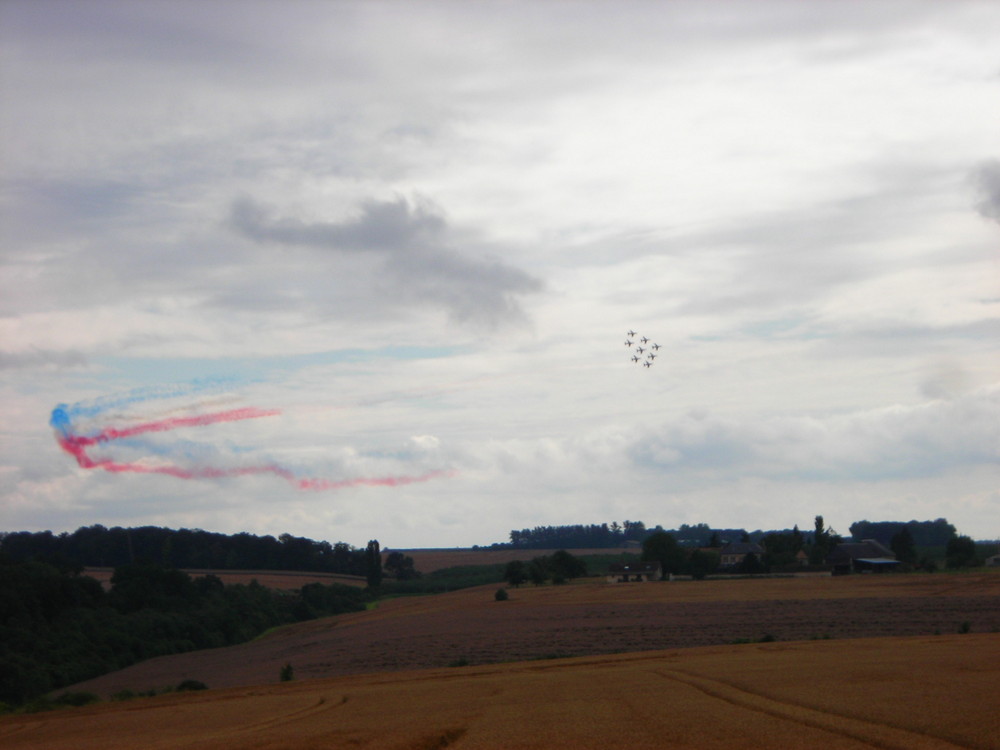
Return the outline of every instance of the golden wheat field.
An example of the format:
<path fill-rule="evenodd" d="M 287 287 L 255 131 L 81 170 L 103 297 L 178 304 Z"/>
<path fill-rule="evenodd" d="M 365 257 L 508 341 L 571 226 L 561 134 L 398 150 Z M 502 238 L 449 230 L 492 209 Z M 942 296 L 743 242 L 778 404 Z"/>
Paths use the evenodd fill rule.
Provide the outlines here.
<path fill-rule="evenodd" d="M 991 633 L 919 637 L 738 645 L 486 666 L 363 675 L 165 696 L 49 714 L 12 717 L 0 721 L 0 745 L 8 749 L 114 750 L 120 748 L 259 748 L 377 748 L 384 749 L 469 748 L 702 748 L 818 748 L 844 750 L 878 747 L 904 750 L 1000 747 L 1000 637 Z"/>

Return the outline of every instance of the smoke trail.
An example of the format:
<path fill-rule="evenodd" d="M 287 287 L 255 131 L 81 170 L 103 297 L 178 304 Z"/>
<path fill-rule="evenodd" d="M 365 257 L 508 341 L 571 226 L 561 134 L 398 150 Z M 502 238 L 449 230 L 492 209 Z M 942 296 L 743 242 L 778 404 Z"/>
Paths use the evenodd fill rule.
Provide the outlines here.
<path fill-rule="evenodd" d="M 259 409 L 252 407 L 248 407 L 224 412 L 187 417 L 178 417 L 145 423 L 124 429 L 106 428 L 96 435 L 88 437 L 72 436 L 72 442 L 81 445 L 92 445 L 118 439 L 130 437 L 149 432 L 162 432 L 182 427 L 197 426 L 204 426 L 224 422 L 229 422 L 247 419 L 279 415 L 281 411 L 276 409 L 266 410 Z"/>
<path fill-rule="evenodd" d="M 413 476 L 362 477 L 338 480 L 323 478 L 301 478 L 288 468 L 275 463 L 227 468 L 212 466 L 185 467 L 177 464 L 149 463 L 150 453 L 176 453 L 176 445 L 164 451 L 157 451 L 147 444 L 145 457 L 138 461 L 125 461 L 91 455 L 88 449 L 151 433 L 167 433 L 184 428 L 203 428 L 213 425 L 281 415 L 281 410 L 244 407 L 224 411 L 148 420 L 129 426 L 107 426 L 90 434 L 80 434 L 74 421 L 75 417 L 94 418 L 112 409 L 126 407 L 156 399 L 170 399 L 189 395 L 205 389 L 218 387 L 220 381 L 202 381 L 188 386 L 137 389 L 123 394 L 70 405 L 60 403 L 51 411 L 50 424 L 56 432 L 56 439 L 61 449 L 73 457 L 81 468 L 102 470 L 111 473 L 159 474 L 186 480 L 205 480 L 258 475 L 272 475 L 285 480 L 300 490 L 321 491 L 363 486 L 381 486 L 392 487 L 428 481 L 439 477 L 452 476 L 452 472 L 438 470 Z"/>
<path fill-rule="evenodd" d="M 85 402 L 80 402 L 70 405 L 60 404 L 53 410 L 52 419 L 54 427 L 57 416 L 68 424 L 73 419 L 79 417 L 93 417 L 112 409 L 155 400 L 162 400 L 187 396 L 209 390 L 217 390 L 235 383 L 235 378 L 209 378 L 176 385 L 137 388 L 124 393 L 104 396 Z"/>
<path fill-rule="evenodd" d="M 340 489 L 359 486 L 398 486 L 429 481 L 438 478 L 455 476 L 453 471 L 436 470 L 419 476 L 402 476 L 375 478 L 359 478 L 347 480 L 308 479 L 294 480 L 299 489 L 319 491 Z"/>

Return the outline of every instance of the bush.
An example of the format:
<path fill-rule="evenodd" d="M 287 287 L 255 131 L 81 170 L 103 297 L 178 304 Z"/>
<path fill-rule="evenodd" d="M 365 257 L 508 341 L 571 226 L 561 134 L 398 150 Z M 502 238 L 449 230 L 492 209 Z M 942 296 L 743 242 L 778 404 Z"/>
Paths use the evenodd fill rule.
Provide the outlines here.
<path fill-rule="evenodd" d="M 286 663 L 286 665 L 281 668 L 280 675 L 280 680 L 283 682 L 292 681 L 294 678 L 294 671 L 292 666 L 290 663 Z"/>
<path fill-rule="evenodd" d="M 495 593 L 494 597 L 495 601 L 507 601 L 509 598 L 508 592 L 503 588 L 499 588 Z"/>
<path fill-rule="evenodd" d="M 61 705 L 77 707 L 87 705 L 91 703 L 99 702 L 99 697 L 95 694 L 87 692 L 67 692 L 62 694 L 55 699 L 55 703 Z"/>
<path fill-rule="evenodd" d="M 200 681 L 191 679 L 186 679 L 178 684 L 175 689 L 178 691 L 190 691 L 207 690 L 208 686 L 204 683 Z"/>

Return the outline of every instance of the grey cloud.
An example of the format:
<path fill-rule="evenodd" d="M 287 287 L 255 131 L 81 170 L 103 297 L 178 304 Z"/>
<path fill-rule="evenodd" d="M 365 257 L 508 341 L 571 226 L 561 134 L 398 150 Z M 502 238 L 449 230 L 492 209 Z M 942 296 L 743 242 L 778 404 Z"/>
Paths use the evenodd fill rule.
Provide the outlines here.
<path fill-rule="evenodd" d="M 979 165 L 973 174 L 973 179 L 980 198 L 976 205 L 977 212 L 984 217 L 1000 222 L 1000 160 L 988 160 Z"/>
<path fill-rule="evenodd" d="M 996 445 L 1000 444 L 1000 389 L 988 388 L 952 398 L 909 407 L 898 406 L 863 412 L 824 416 L 778 417 L 749 421 L 725 418 L 712 414 L 690 414 L 636 441 L 630 452 L 636 462 L 675 475 L 685 471 L 711 471 L 721 478 L 747 476 L 817 480 L 881 480 L 911 477 L 929 477 L 997 462 Z"/>
<path fill-rule="evenodd" d="M 241 198 L 232 205 L 230 224 L 240 234 L 259 243 L 299 246 L 334 255 L 378 257 L 382 264 L 374 275 L 388 304 L 429 304 L 444 308 L 456 320 L 492 326 L 505 322 L 519 322 L 527 318 L 521 303 L 522 296 L 542 291 L 543 281 L 496 258 L 471 257 L 448 246 L 451 230 L 444 218 L 428 204 L 413 205 L 403 197 L 390 201 L 365 201 L 356 216 L 339 222 L 309 222 L 296 218 L 273 218 L 266 208 L 248 198 Z"/>
<path fill-rule="evenodd" d="M 34 349 L 26 352 L 0 352 L 0 370 L 48 368 L 61 369 L 75 367 L 85 367 L 88 363 L 88 359 L 83 353 L 71 351 L 51 351 Z"/>
<path fill-rule="evenodd" d="M 244 235 L 257 241 L 361 251 L 380 250 L 394 251 L 404 249 L 414 244 L 439 240 L 445 227 L 444 219 L 422 206 L 410 207 L 407 201 L 401 198 L 394 201 L 365 201 L 358 217 L 341 222 L 322 222 L 310 223 L 294 218 L 271 219 L 264 207 L 248 198 L 241 198 L 234 203 L 231 216 L 232 225 Z"/>

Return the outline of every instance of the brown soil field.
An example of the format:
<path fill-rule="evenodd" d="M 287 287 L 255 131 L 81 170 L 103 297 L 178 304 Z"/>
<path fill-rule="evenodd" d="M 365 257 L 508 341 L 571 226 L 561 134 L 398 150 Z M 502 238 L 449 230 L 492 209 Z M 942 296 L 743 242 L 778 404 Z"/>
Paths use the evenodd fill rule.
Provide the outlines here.
<path fill-rule="evenodd" d="M 307 584 L 316 582 L 328 585 L 334 583 L 365 587 L 367 583 L 365 577 L 318 572 L 281 571 L 267 570 L 229 570 L 185 569 L 186 573 L 193 577 L 197 577 L 211 574 L 221 579 L 224 584 L 248 584 L 255 579 L 265 587 L 282 590 L 291 590 L 298 589 Z M 84 570 L 83 575 L 94 577 L 108 589 L 115 568 L 103 568 L 91 567 Z"/>
<path fill-rule="evenodd" d="M 283 627 L 251 643 L 152 659 L 73 687 L 106 697 L 125 689 L 137 692 L 174 685 L 185 679 L 197 679 L 216 689 L 278 682 L 282 666 L 291 664 L 297 679 L 315 679 L 346 675 L 445 667 L 458 663 L 478 665 L 556 657 L 583 656 L 722 645 L 770 636 L 781 642 L 806 640 L 953 634 L 966 622 L 973 633 L 1000 633 L 1000 571 L 958 574 L 861 576 L 688 581 L 635 584 L 609 584 L 592 580 L 568 585 L 509 589 L 509 601 L 494 601 L 495 586 L 478 587 L 432 596 L 404 597 L 381 601 L 375 609 Z"/>
<path fill-rule="evenodd" d="M 759 748 L 846 750 L 873 748 L 908 750 L 1000 749 L 1000 634 L 952 635 L 735 645 L 485 666 L 359 675 L 194 693 L 182 693 L 50 713 L 0 718 L 0 745 L 6 749 L 97 750 L 196 748 L 203 750 L 357 748 L 424 750 L 435 748 L 579 750 L 697 748 L 701 750 Z"/>
<path fill-rule="evenodd" d="M 448 567 L 502 564 L 515 560 L 527 561 L 539 556 L 550 555 L 557 549 L 500 549 L 484 548 L 480 549 L 460 548 L 416 548 L 414 549 L 383 550 L 384 554 L 396 550 L 414 559 L 414 568 L 421 573 L 428 573 Z M 574 556 L 623 554 L 631 558 L 638 558 L 640 550 L 627 550 L 619 548 L 596 548 L 592 549 L 568 549 Z"/>

